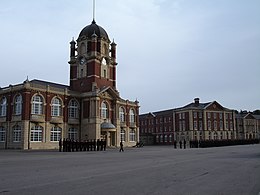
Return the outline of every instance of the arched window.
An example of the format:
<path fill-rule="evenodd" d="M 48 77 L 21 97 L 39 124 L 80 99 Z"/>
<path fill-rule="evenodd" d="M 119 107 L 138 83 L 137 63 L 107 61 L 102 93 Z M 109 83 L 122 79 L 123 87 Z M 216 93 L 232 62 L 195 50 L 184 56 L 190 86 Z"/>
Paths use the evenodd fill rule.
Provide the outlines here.
<path fill-rule="evenodd" d="M 17 125 L 16 124 L 13 128 L 13 142 L 21 142 L 21 126 Z"/>
<path fill-rule="evenodd" d="M 19 95 L 16 95 L 14 101 L 14 114 L 16 115 L 20 115 L 22 110 L 22 97 L 19 93 Z"/>
<path fill-rule="evenodd" d="M 56 126 L 54 128 L 53 126 L 51 130 L 51 134 L 50 141 L 51 141 L 55 142 L 60 140 L 61 136 L 61 128 Z"/>
<path fill-rule="evenodd" d="M 125 142 L 125 130 L 123 129 L 121 129 L 120 136 L 120 140 L 123 142 Z"/>
<path fill-rule="evenodd" d="M 120 122 L 125 122 L 125 112 L 123 107 L 120 107 L 119 110 L 119 114 Z"/>
<path fill-rule="evenodd" d="M 32 127 L 31 130 L 31 141 L 34 142 L 41 142 L 42 140 L 43 129 L 42 127 L 37 125 L 37 126 Z"/>
<path fill-rule="evenodd" d="M 77 101 L 73 99 L 69 102 L 68 110 L 69 118 L 79 118 L 79 106 Z"/>
<path fill-rule="evenodd" d="M 33 95 L 32 102 L 32 114 L 43 114 L 43 100 L 41 96 L 39 95 L 35 95 L 34 97 Z"/>
<path fill-rule="evenodd" d="M 77 134 L 77 129 L 73 127 L 71 127 L 70 129 L 69 127 L 68 134 L 68 138 L 72 140 L 76 140 L 77 138 L 77 136 L 78 132 Z"/>
<path fill-rule="evenodd" d="M 133 109 L 130 109 L 129 114 L 130 119 L 129 117 L 130 120 L 130 123 L 134 123 L 135 121 L 135 114 Z"/>
<path fill-rule="evenodd" d="M 7 105 L 7 101 L 6 97 L 2 97 L 0 101 L 0 116 L 6 116 Z"/>
<path fill-rule="evenodd" d="M 102 102 L 101 109 L 101 116 L 103 119 L 107 119 L 108 117 L 108 106 L 106 102 Z"/>
<path fill-rule="evenodd" d="M 0 142 L 5 142 L 6 136 L 6 131 L 4 127 L 2 126 L 0 126 Z"/>
<path fill-rule="evenodd" d="M 62 111 L 61 107 L 62 109 L 61 100 L 59 98 L 55 97 L 56 98 L 53 98 L 51 105 L 51 115 L 54 116 L 61 116 L 61 109 Z"/>

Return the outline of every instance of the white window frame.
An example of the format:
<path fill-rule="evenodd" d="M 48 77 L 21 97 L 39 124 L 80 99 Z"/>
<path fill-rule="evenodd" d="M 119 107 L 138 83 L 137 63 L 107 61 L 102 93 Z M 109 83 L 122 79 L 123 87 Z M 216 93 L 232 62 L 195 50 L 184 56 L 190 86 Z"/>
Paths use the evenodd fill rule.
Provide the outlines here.
<path fill-rule="evenodd" d="M 134 123 L 135 121 L 135 114 L 133 109 L 130 109 L 129 114 L 129 119 L 130 123 Z"/>
<path fill-rule="evenodd" d="M 32 98 L 32 110 L 31 112 L 32 114 L 41 115 L 43 114 L 43 100 L 42 96 L 38 95 L 34 95 Z"/>
<path fill-rule="evenodd" d="M 43 134 L 43 127 L 39 126 L 35 126 L 31 128 L 30 138 L 31 142 L 42 142 Z"/>
<path fill-rule="evenodd" d="M 51 132 L 50 139 L 51 142 L 58 142 L 59 141 L 61 137 L 61 133 L 62 129 L 60 127 L 56 126 L 55 126 L 51 128 Z"/>
<path fill-rule="evenodd" d="M 108 104 L 107 103 L 103 101 L 101 105 L 101 115 L 102 119 L 108 119 Z"/>
<path fill-rule="evenodd" d="M 68 117 L 71 118 L 75 118 L 73 119 L 79 118 L 79 106 L 78 102 L 74 99 L 73 99 L 71 100 L 70 100 L 68 108 Z"/>
<path fill-rule="evenodd" d="M 21 142 L 21 135 L 22 129 L 21 131 L 21 126 L 17 125 L 16 124 L 13 128 L 13 142 Z"/>
<path fill-rule="evenodd" d="M 120 141 L 125 142 L 126 140 L 126 136 L 125 138 L 126 132 L 123 128 L 121 128 L 120 133 Z"/>
<path fill-rule="evenodd" d="M 119 116 L 120 122 L 123 122 L 121 123 L 125 122 L 125 112 L 123 107 L 120 107 L 119 110 Z"/>
<path fill-rule="evenodd" d="M 136 133 L 134 129 L 130 129 L 129 134 L 129 141 L 131 142 L 135 142 L 136 140 Z"/>
<path fill-rule="evenodd" d="M 78 135 L 78 131 L 77 128 L 73 127 L 70 127 L 68 131 L 68 138 L 71 140 L 76 140 Z"/>
<path fill-rule="evenodd" d="M 19 94 L 15 96 L 14 101 L 14 115 L 21 115 L 22 111 L 22 96 Z"/>
<path fill-rule="evenodd" d="M 61 116 L 62 114 L 61 115 L 62 111 L 62 104 L 61 100 L 57 97 L 55 97 L 52 99 L 51 108 L 51 116 Z"/>
<path fill-rule="evenodd" d="M 0 101 L 0 117 L 2 117 L 6 116 L 7 106 L 7 101 L 6 97 L 2 97 Z"/>
<path fill-rule="evenodd" d="M 0 142 L 5 142 L 6 140 L 6 129 L 2 126 L 0 126 Z"/>

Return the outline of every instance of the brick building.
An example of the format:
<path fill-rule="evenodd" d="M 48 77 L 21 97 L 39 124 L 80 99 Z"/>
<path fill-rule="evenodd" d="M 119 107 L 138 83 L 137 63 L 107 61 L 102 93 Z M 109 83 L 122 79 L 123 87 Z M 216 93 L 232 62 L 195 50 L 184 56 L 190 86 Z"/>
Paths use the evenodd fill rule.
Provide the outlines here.
<path fill-rule="evenodd" d="M 38 80 L 27 80 L 17 85 L 11 85 L 0 89 L 0 148 L 9 149 L 9 148 L 32 149 L 49 149 L 58 148 L 58 142 L 60 138 L 68 138 L 77 140 L 102 139 L 107 139 L 107 146 L 119 146 L 119 142 L 122 140 L 125 146 L 134 146 L 139 139 L 139 126 L 138 128 L 139 104 L 137 101 L 131 101 L 122 99 L 116 87 L 116 45 L 114 41 L 111 43 L 107 32 L 93 20 L 91 24 L 82 29 L 77 40 L 70 41 L 70 85 L 64 85 Z"/>
<path fill-rule="evenodd" d="M 259 139 L 260 137 L 260 117 L 259 115 L 255 115 L 251 113 L 242 111 L 242 112 L 236 114 L 236 123 L 238 134 L 239 139 Z"/>
<path fill-rule="evenodd" d="M 173 140 L 178 142 L 184 140 L 188 141 L 195 140 L 213 140 L 236 139 L 237 135 L 235 121 L 235 110 L 228 109 L 219 104 L 217 101 L 214 101 L 206 103 L 200 103 L 199 98 L 195 98 L 193 102 L 185 106 L 178 108 L 163 111 L 146 113 L 139 116 L 140 126 L 140 140 L 147 144 L 173 144 Z"/>

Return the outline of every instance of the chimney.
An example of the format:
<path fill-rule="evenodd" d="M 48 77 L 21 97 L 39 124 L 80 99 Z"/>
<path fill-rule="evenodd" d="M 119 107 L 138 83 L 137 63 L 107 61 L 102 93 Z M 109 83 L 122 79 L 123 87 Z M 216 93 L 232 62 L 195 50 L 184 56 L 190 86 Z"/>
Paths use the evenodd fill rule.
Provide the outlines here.
<path fill-rule="evenodd" d="M 195 105 L 198 106 L 199 104 L 199 98 L 195 98 L 194 101 Z"/>

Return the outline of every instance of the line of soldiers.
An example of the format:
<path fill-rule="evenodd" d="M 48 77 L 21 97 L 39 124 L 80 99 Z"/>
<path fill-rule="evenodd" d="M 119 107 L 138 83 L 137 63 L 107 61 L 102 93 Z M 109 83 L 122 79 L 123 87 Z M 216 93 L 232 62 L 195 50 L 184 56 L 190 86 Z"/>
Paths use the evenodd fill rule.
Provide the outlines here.
<path fill-rule="evenodd" d="M 96 139 L 90 140 L 80 141 L 76 140 L 72 140 L 67 138 L 66 140 L 64 137 L 63 142 L 61 138 L 59 141 L 59 151 L 62 152 L 70 152 L 87 151 L 105 151 L 106 149 L 106 144 L 107 144 L 105 139 L 100 139 L 94 140 Z"/>
<path fill-rule="evenodd" d="M 179 143 L 180 149 L 182 149 L 182 145 L 183 145 L 183 149 L 186 149 L 186 141 L 184 138 L 183 143 L 180 139 Z M 174 148 L 177 149 L 177 141 L 173 141 Z"/>

